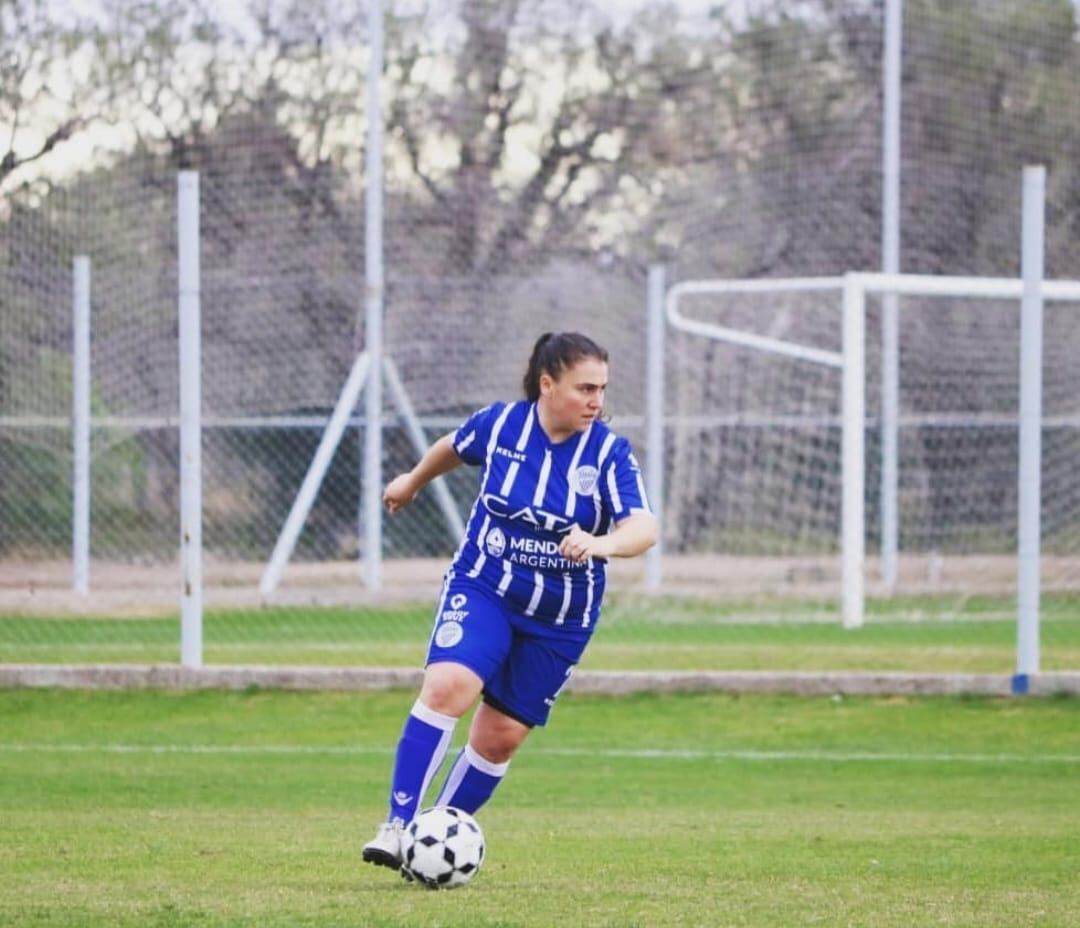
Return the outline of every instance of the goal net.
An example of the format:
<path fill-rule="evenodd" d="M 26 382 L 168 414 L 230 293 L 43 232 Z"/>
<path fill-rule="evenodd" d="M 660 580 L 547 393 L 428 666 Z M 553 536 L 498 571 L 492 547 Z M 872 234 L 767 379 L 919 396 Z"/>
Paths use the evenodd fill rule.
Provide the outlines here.
<path fill-rule="evenodd" d="M 838 602 L 841 584 L 843 459 L 842 379 L 838 369 L 804 358 L 776 354 L 769 338 L 837 352 L 840 348 L 840 279 L 820 279 L 818 292 L 759 281 L 701 282 L 674 296 L 677 329 L 667 408 L 671 448 L 665 534 L 673 571 L 699 575 L 703 584 L 720 575 L 732 595 L 773 595 Z M 1016 594 L 1019 511 L 1020 281 L 999 279 L 849 275 L 859 282 L 860 309 L 865 319 L 865 457 L 862 537 L 867 545 L 865 579 L 868 596 L 896 598 L 897 610 L 917 614 L 928 596 L 943 599 L 958 613 Z M 1080 431 L 1075 352 L 1080 346 L 1080 287 L 1074 282 L 1048 282 L 1044 288 L 1041 575 L 1045 610 L 1064 609 L 1080 585 L 1080 475 L 1075 467 Z M 900 402 L 896 419 L 898 555 L 894 578 L 879 554 L 885 542 L 881 515 L 890 489 L 883 482 L 886 420 L 882 411 L 882 303 L 889 295 L 898 300 Z"/>
<path fill-rule="evenodd" d="M 733 280 L 725 293 L 707 286 L 678 298 L 681 318 L 704 329 L 704 334 L 677 329 L 670 339 L 666 417 L 668 429 L 664 533 L 667 572 L 704 586 L 716 586 L 716 577 L 723 577 L 723 590 L 734 596 L 791 592 L 803 597 L 835 598 L 839 583 L 842 489 L 842 372 L 837 366 L 779 353 L 769 346 L 773 341 L 840 354 L 842 329 L 838 284 L 823 290 L 769 290 L 763 281 L 742 282 L 756 290 L 748 293 Z M 766 341 L 766 347 L 737 343 L 709 335 L 716 328 Z"/>

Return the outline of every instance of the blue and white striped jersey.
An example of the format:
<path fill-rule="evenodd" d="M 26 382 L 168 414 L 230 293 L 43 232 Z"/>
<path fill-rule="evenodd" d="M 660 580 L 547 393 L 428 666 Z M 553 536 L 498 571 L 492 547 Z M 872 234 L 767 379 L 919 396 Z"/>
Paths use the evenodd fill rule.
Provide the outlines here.
<path fill-rule="evenodd" d="M 575 523 L 592 534 L 603 534 L 632 513 L 650 511 L 640 470 L 629 443 L 599 421 L 560 443 L 551 442 L 541 427 L 535 403 L 521 401 L 513 404 L 497 403 L 473 414 L 455 433 L 452 444 L 464 462 L 481 467 L 479 493 L 451 569 L 455 575 L 473 577 L 498 593 L 524 614 L 557 624 L 587 628 L 597 621 L 605 584 L 606 562 L 598 558 L 581 565 L 560 556 L 558 544 Z"/>

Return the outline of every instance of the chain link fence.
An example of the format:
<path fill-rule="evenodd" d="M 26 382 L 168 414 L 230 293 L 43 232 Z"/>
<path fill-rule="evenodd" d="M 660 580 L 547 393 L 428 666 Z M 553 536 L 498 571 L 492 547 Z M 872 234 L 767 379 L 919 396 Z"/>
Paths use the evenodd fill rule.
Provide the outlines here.
<path fill-rule="evenodd" d="M 0 185 L 0 578 L 16 609 L 70 604 L 72 489 L 72 259 L 92 260 L 92 591 L 83 611 L 175 607 L 178 576 L 176 172 L 198 170 L 202 194 L 204 526 L 209 604 L 257 603 L 257 583 L 364 335 L 364 129 L 369 27 L 364 13 L 327 3 L 253 2 L 227 15 L 205 3 L 114 4 L 66 16 L 35 0 L 0 7 L 5 136 Z M 583 329 L 612 353 L 612 423 L 645 453 L 645 269 L 663 263 L 669 280 L 835 274 L 881 266 L 882 3 L 842 0 L 603 4 L 589 0 L 415 0 L 385 12 L 385 349 L 432 440 L 481 404 L 517 396 L 528 348 L 543 330 Z M 904 3 L 901 269 L 913 273 L 1018 275 L 1020 167 L 1048 165 L 1047 276 L 1075 277 L 1080 266 L 1080 108 L 1076 10 L 1065 0 L 939 3 Z M 673 335 L 668 344 L 664 535 L 668 591 L 740 598 L 778 594 L 832 601 L 836 594 L 839 511 L 839 375 Z M 901 337 L 901 592 L 946 591 L 952 607 L 980 594 L 1008 595 L 1016 541 L 1016 307 L 904 301 Z M 1078 307 L 1048 307 L 1044 530 L 1061 610 L 1075 609 L 1080 545 Z M 281 601 L 361 601 L 362 403 L 341 442 L 282 582 Z M 430 494 L 383 528 L 388 595 L 427 598 L 456 540 Z M 700 316 L 833 350 L 839 346 L 839 305 L 818 297 L 701 305 Z M 878 308 L 868 317 L 868 546 L 877 544 Z M 386 396 L 383 474 L 390 476 L 415 460 L 399 410 Z M 471 500 L 472 474 L 454 473 L 449 486 L 463 512 Z M 621 564 L 632 587 L 640 567 Z"/>

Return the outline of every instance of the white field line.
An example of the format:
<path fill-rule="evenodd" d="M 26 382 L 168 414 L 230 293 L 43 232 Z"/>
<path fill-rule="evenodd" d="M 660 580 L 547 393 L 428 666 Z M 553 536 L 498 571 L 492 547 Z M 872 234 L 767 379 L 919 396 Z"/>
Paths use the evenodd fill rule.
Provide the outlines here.
<path fill-rule="evenodd" d="M 417 641 L 387 642 L 367 640 L 353 643 L 308 641 L 304 642 L 248 642 L 230 643 L 204 642 L 206 650 L 243 652 L 254 651 L 331 651 L 345 653 L 377 647 L 383 648 L 394 647 L 406 648 L 416 651 L 421 645 Z M 165 648 L 177 648 L 174 641 L 148 642 L 90 642 L 67 644 L 61 641 L 45 643 L 30 643 L 26 642 L 4 643 L 0 651 L 17 650 L 53 650 L 60 648 L 66 651 L 126 651 L 137 652 Z"/>
<path fill-rule="evenodd" d="M 811 750 L 787 750 L 783 751 L 751 750 L 541 748 L 527 751 L 533 757 L 616 758 L 668 761 L 727 760 L 766 762 L 862 763 L 867 762 L 1013 764 L 1080 764 L 1080 753 L 1051 754 L 931 752 L 927 753 Z M 15 754 L 47 753 L 62 754 L 288 756 L 386 756 L 395 753 L 390 746 L 150 744 L 0 743 L 0 753 Z"/>

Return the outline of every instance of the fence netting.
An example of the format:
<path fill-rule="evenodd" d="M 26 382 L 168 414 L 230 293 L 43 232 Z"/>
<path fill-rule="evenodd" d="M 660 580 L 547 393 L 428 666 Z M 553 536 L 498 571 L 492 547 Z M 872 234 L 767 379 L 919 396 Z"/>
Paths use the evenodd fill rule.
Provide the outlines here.
<path fill-rule="evenodd" d="M 257 605 L 257 585 L 365 334 L 365 137 L 370 27 L 363 5 L 251 1 L 223 11 L 206 2 L 115 3 L 93 13 L 18 0 L 0 14 L 0 376 L 0 574 L 14 611 L 70 607 L 72 491 L 72 260 L 91 258 L 92 395 L 91 596 L 76 609 L 96 615 L 175 609 L 179 536 L 176 176 L 198 170 L 201 195 L 204 530 L 209 604 Z M 662 263 L 668 280 L 821 276 L 881 268 L 883 4 L 866 0 L 602 3 L 597 0 L 421 0 L 386 5 L 383 73 L 385 349 L 430 440 L 488 401 L 517 398 L 530 345 L 543 330 L 584 330 L 611 352 L 611 421 L 646 457 L 646 269 Z M 1080 100 L 1076 10 L 1067 0 L 906 1 L 903 32 L 901 268 L 904 272 L 1001 276 L 1019 274 L 1020 170 L 1026 163 L 1047 165 L 1047 276 L 1080 277 Z M 732 620 L 774 614 L 771 596 L 810 603 L 797 614 L 837 617 L 840 498 L 839 372 L 670 332 L 667 346 L 664 481 L 666 592 L 737 603 L 717 613 Z M 1018 313 L 1011 303 L 902 300 L 899 597 L 911 596 L 905 616 L 960 615 L 968 602 L 990 596 L 985 613 L 1006 618 L 1015 589 Z M 1043 519 L 1049 615 L 1075 613 L 1079 583 L 1080 307 L 1047 304 Z M 281 601 L 357 603 L 361 590 L 363 403 L 354 411 L 282 581 Z M 387 586 L 408 598 L 429 598 L 457 539 L 430 493 L 383 528 Z M 812 295 L 703 301 L 692 310 L 702 319 L 839 351 L 839 297 Z M 867 544 L 872 557 L 879 541 L 880 307 L 872 300 L 868 313 Z M 385 391 L 383 475 L 392 476 L 416 460 L 399 407 Z M 476 474 L 461 470 L 448 483 L 461 513 L 468 512 Z M 371 641 L 374 631 L 325 631 L 324 637 Z M 620 565 L 630 591 L 640 584 L 640 566 Z"/>

